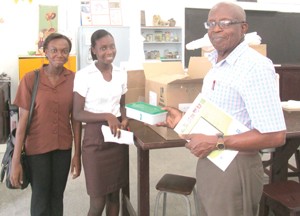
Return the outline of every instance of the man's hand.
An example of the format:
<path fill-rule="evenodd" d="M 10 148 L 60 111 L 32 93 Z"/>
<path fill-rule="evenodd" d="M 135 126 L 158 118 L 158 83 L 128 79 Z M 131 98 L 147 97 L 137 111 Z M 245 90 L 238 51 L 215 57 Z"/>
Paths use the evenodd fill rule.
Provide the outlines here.
<path fill-rule="evenodd" d="M 195 155 L 196 157 L 203 158 L 207 157 L 212 151 L 216 149 L 217 137 L 218 136 L 210 136 L 202 134 L 191 134 L 187 135 L 180 135 L 180 137 L 184 139 L 189 140 L 189 142 L 187 142 L 185 146 L 191 151 L 191 153 Z"/>
<path fill-rule="evenodd" d="M 169 106 L 161 108 L 169 113 L 167 113 L 166 121 L 164 122 L 157 123 L 156 126 L 162 126 L 172 128 L 172 129 L 175 128 L 175 127 L 181 119 L 184 113 L 177 109 L 172 107 L 167 107 Z"/>

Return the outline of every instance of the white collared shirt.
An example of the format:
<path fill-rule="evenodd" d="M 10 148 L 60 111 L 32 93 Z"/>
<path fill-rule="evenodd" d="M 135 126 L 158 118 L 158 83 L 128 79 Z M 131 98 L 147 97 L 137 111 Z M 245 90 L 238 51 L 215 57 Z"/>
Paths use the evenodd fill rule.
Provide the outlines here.
<path fill-rule="evenodd" d="M 112 113 L 117 117 L 121 116 L 120 109 L 120 102 L 121 96 L 127 92 L 127 72 L 121 71 L 117 67 L 113 66 L 112 75 L 112 80 L 108 82 L 103 78 L 102 74 L 99 70 L 95 65 L 96 61 L 93 62 L 93 63 L 82 69 L 76 72 L 74 83 L 74 87 L 73 91 L 78 93 L 85 98 L 85 105 L 84 110 L 94 113 Z"/>
<path fill-rule="evenodd" d="M 263 56 L 248 46 L 246 42 L 242 42 L 223 61 L 216 63 L 217 52 L 213 52 L 209 57 L 213 66 L 206 76 L 203 83 L 202 94 L 236 119 L 251 129 L 255 128 L 256 129 L 263 133 L 281 131 L 286 129 L 285 122 L 278 92 L 275 70 L 271 60 Z"/>

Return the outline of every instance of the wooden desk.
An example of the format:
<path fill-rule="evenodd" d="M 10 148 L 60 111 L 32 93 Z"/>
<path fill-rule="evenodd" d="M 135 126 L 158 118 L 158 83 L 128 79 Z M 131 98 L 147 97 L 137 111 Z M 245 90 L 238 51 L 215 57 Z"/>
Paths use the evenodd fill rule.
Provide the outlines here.
<path fill-rule="evenodd" d="M 146 126 L 142 123 L 133 120 L 130 124 L 131 130 L 134 132 L 135 136 L 137 151 L 137 184 L 137 216 L 150 216 L 149 184 L 149 150 L 162 148 L 181 147 L 187 142 L 181 139 L 176 140 L 166 140 L 155 132 L 150 127 Z M 285 112 L 285 116 L 287 127 L 287 138 L 286 143 L 283 147 L 278 148 L 272 153 L 274 159 L 270 165 L 271 174 L 270 178 L 273 181 L 279 181 L 287 178 L 287 169 L 288 161 L 300 144 L 300 112 Z"/>
<path fill-rule="evenodd" d="M 286 143 L 283 146 L 276 148 L 274 152 L 271 152 L 271 159 L 267 166 L 269 166 L 269 181 L 270 183 L 284 180 L 287 180 L 288 176 L 287 177 L 288 171 L 288 162 L 300 145 L 300 113 L 299 111 L 297 112 L 284 112 L 285 119 L 287 127 L 286 139 Z"/>
<path fill-rule="evenodd" d="M 178 138 L 178 140 L 166 140 L 157 133 L 152 129 L 144 124 L 137 121 L 132 121 L 130 124 L 131 131 L 133 131 L 135 136 L 135 142 L 137 149 L 137 216 L 150 216 L 150 210 L 149 203 L 150 205 L 149 183 L 149 150 L 163 148 L 182 147 L 185 145 L 186 141 Z M 166 129 L 171 133 L 176 133 L 170 129 Z"/>

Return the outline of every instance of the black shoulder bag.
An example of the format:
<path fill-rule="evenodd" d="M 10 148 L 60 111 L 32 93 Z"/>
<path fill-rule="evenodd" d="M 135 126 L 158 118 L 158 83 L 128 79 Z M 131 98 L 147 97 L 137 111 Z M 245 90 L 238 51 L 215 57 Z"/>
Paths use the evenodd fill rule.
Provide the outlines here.
<path fill-rule="evenodd" d="M 21 163 L 23 171 L 23 182 L 21 186 L 21 189 L 26 189 L 30 182 L 30 177 L 28 164 L 26 158 L 25 147 L 25 143 L 26 137 L 29 131 L 29 129 L 31 122 L 34 106 L 37 89 L 39 81 L 39 70 L 35 70 L 35 78 L 32 95 L 29 113 L 28 119 L 27 121 L 25 135 L 22 148 L 21 157 Z M 11 169 L 12 160 L 14 149 L 15 141 L 16 129 L 13 129 L 9 136 L 7 141 L 6 144 L 7 144 L 6 151 L 4 155 L 2 160 L 1 167 L 0 182 L 3 182 L 6 173 L 6 184 L 7 188 L 12 189 L 18 189 L 11 185 L 10 179 Z"/>

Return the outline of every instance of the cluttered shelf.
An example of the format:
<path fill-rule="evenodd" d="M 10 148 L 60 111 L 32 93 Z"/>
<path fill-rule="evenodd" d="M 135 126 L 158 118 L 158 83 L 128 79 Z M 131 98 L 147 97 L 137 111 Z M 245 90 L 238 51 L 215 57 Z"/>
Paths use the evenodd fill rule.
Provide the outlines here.
<path fill-rule="evenodd" d="M 141 27 L 141 32 L 144 38 L 144 51 L 146 60 L 157 59 L 163 60 L 167 59 L 169 61 L 177 61 L 182 59 L 182 27 L 169 27 L 155 26 L 151 27 L 149 26 L 147 27 Z"/>

